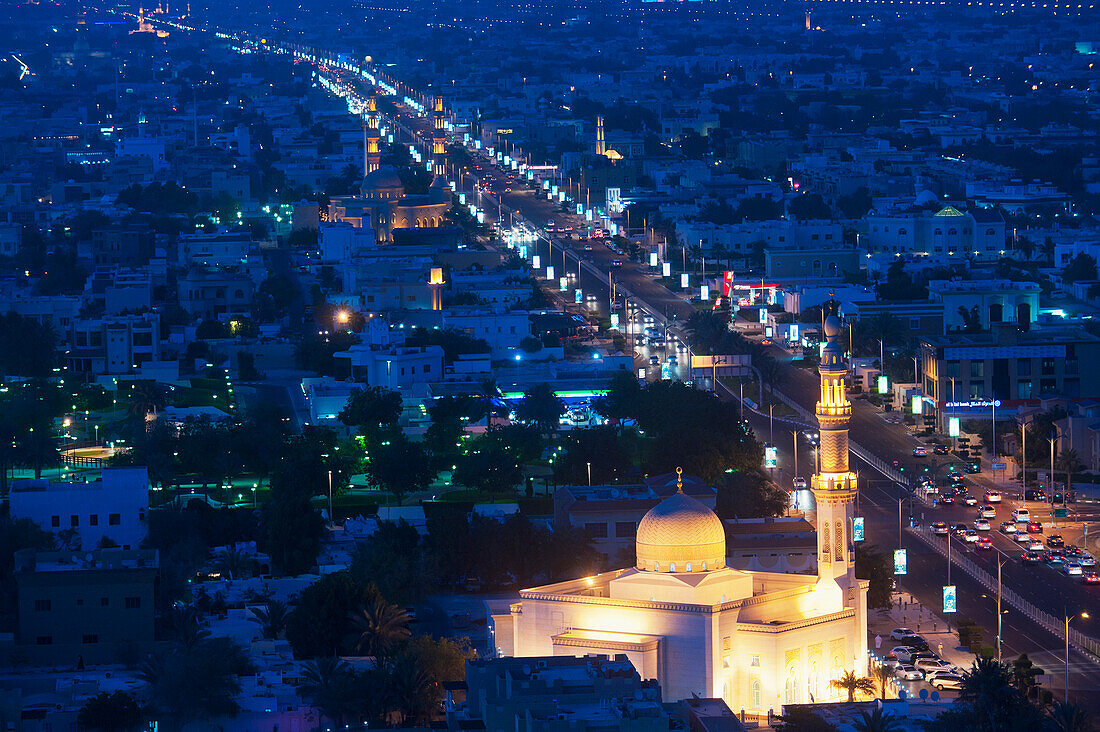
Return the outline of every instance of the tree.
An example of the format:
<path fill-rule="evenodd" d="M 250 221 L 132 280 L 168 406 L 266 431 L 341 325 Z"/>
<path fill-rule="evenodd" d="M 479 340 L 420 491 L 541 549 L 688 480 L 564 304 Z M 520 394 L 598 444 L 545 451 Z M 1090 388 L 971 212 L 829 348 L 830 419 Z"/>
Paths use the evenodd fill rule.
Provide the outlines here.
<path fill-rule="evenodd" d="M 785 491 L 758 470 L 751 470 L 720 474 L 715 485 L 717 491 L 716 512 L 722 518 L 751 518 L 781 516 L 789 504 L 789 498 Z"/>
<path fill-rule="evenodd" d="M 1084 252 L 1080 252 L 1062 269 L 1062 279 L 1067 284 L 1073 284 L 1077 282 L 1085 282 L 1097 280 L 1097 263 L 1094 257 Z"/>
<path fill-rule="evenodd" d="M 14 375 L 28 377 L 49 377 L 57 361 L 57 338 L 51 327 L 31 318 L 25 318 L 14 312 L 10 312 L 0 317 L 0 376 Z"/>
<path fill-rule="evenodd" d="M 1070 446 L 1059 452 L 1056 459 L 1056 468 L 1066 473 L 1066 488 L 1067 494 L 1072 488 L 1072 476 L 1083 469 L 1084 467 L 1076 450 Z"/>
<path fill-rule="evenodd" d="M 843 675 L 839 678 L 830 680 L 829 687 L 847 692 L 848 696 L 847 702 L 851 703 L 854 702 L 856 693 L 862 693 L 870 696 L 874 696 L 876 689 L 874 681 L 867 677 L 858 677 L 854 671 L 845 671 Z"/>
<path fill-rule="evenodd" d="M 1012 662 L 1012 669 L 1014 680 L 1014 684 L 1018 691 L 1026 697 L 1030 698 L 1032 690 L 1038 686 L 1037 677 L 1043 674 L 1043 670 L 1035 666 L 1026 653 L 1023 653 Z"/>
<path fill-rule="evenodd" d="M 405 610 L 388 602 L 377 590 L 372 587 L 365 593 L 363 604 L 350 614 L 357 652 L 375 658 L 382 664 L 389 659 L 396 648 L 411 635 L 409 628 L 410 617 Z"/>
<path fill-rule="evenodd" d="M 799 195 L 789 201 L 788 210 L 791 217 L 800 220 L 832 220 L 834 214 L 818 192 Z"/>
<path fill-rule="evenodd" d="M 980 332 L 982 329 L 982 323 L 981 314 L 977 305 L 968 310 L 965 306 L 960 305 L 957 311 L 963 322 L 962 332 L 969 333 Z"/>
<path fill-rule="evenodd" d="M 472 443 L 468 452 L 458 458 L 457 465 L 452 477 L 452 482 L 474 489 L 497 493 L 509 492 L 523 478 L 517 457 L 498 440 L 487 434 Z"/>
<path fill-rule="evenodd" d="M 880 699 L 886 699 L 887 690 L 892 682 L 895 678 L 894 670 L 890 667 L 885 665 L 880 665 L 872 668 L 870 672 L 869 676 L 875 685 Z"/>
<path fill-rule="evenodd" d="M 426 722 L 438 708 L 438 703 L 434 689 L 434 683 L 422 667 L 417 664 L 414 657 L 403 655 L 396 659 L 390 671 L 390 693 L 395 710 L 401 715 L 403 726 L 415 726 Z"/>
<path fill-rule="evenodd" d="M 825 720 L 808 707 L 787 707 L 784 714 L 775 721 L 773 728 L 782 732 L 837 732 L 838 728 Z"/>
<path fill-rule="evenodd" d="M 428 410 L 432 422 L 425 433 L 424 444 L 432 459 L 435 470 L 449 470 L 455 463 L 459 454 L 466 424 L 477 408 L 473 400 L 465 396 L 443 396 L 434 400 Z"/>
<path fill-rule="evenodd" d="M 406 494 L 413 491 L 423 491 L 428 489 L 436 474 L 432 467 L 428 456 L 422 444 L 411 442 L 402 431 L 390 430 L 375 445 L 368 447 L 368 457 L 366 465 L 366 474 L 372 485 L 381 490 L 392 493 L 399 503 Z"/>
<path fill-rule="evenodd" d="M 285 461 L 272 477 L 270 494 L 262 505 L 261 520 L 263 531 L 261 544 L 263 550 L 271 557 L 272 568 L 276 573 L 297 575 L 307 571 L 315 564 L 324 528 L 324 524 L 319 512 L 312 506 L 311 499 L 314 492 L 306 481 L 309 477 L 298 470 L 301 463 Z"/>
<path fill-rule="evenodd" d="M 344 724 L 346 719 L 356 711 L 355 698 L 355 677 L 348 665 L 335 656 L 326 656 L 304 664 L 302 671 L 302 679 L 296 690 L 298 694 L 333 722 L 336 729 L 340 729 Z"/>
<path fill-rule="evenodd" d="M 264 608 L 249 608 L 253 616 L 250 620 L 257 623 L 261 626 L 261 634 L 265 639 L 274 640 L 285 630 L 288 614 L 288 608 L 285 602 L 277 600 L 270 600 Z"/>
<path fill-rule="evenodd" d="M 872 712 L 861 711 L 861 718 L 852 724 L 856 732 L 899 732 L 905 728 L 900 720 L 895 716 L 885 713 L 881 705 L 876 705 Z"/>
<path fill-rule="evenodd" d="M 1094 729 L 1090 716 L 1085 709 L 1075 704 L 1063 702 L 1056 702 L 1050 710 L 1050 720 L 1054 729 L 1058 732 L 1088 732 Z"/>
<path fill-rule="evenodd" d="M 544 433 L 549 434 L 557 430 L 561 416 L 566 412 L 565 402 L 556 396 L 553 389 L 546 383 L 534 385 L 527 391 L 517 407 L 517 415 L 520 420 L 533 423 Z"/>
<path fill-rule="evenodd" d="M 82 729 L 100 732 L 124 732 L 135 729 L 142 722 L 143 714 L 134 696 L 124 691 L 102 692 L 88 700 L 81 709 L 78 715 L 78 723 Z"/>
<path fill-rule="evenodd" d="M 845 217 L 849 219 L 858 219 L 863 217 L 873 206 L 873 201 L 867 188 L 862 185 L 851 194 L 838 197 L 837 202 L 837 206 Z"/>
<path fill-rule="evenodd" d="M 241 709 L 234 698 L 241 690 L 239 677 L 255 673 L 255 668 L 245 651 L 228 637 L 206 638 L 191 647 L 181 647 L 152 656 L 142 667 L 141 676 L 149 686 L 150 705 L 160 716 L 174 721 L 181 726 L 192 721 L 223 716 L 234 716 Z"/>
<path fill-rule="evenodd" d="M 478 387 L 478 396 L 480 400 L 480 404 L 479 415 L 486 417 L 488 429 L 493 426 L 493 416 L 500 411 L 498 405 L 494 402 L 500 398 L 500 390 L 495 380 L 491 378 L 487 378 L 480 381 Z"/>
<path fill-rule="evenodd" d="M 927 299 L 927 288 L 917 283 L 905 269 L 905 262 L 899 258 L 889 267 L 885 281 L 879 283 L 875 288 L 879 299 L 889 301 L 913 301 Z"/>
<path fill-rule="evenodd" d="M 598 425 L 600 426 L 570 430 L 563 439 L 563 451 L 557 457 L 553 465 L 555 480 L 562 484 L 583 485 L 587 482 L 590 469 L 592 484 L 608 484 L 623 481 L 633 472 L 638 451 L 638 446 L 633 432 L 614 425 Z"/>
<path fill-rule="evenodd" d="M 376 436 L 383 428 L 393 428 L 401 414 L 402 400 L 399 392 L 381 387 L 353 388 L 345 406 L 338 415 L 338 419 L 345 425 L 357 427 L 361 433 L 369 437 Z"/>
<path fill-rule="evenodd" d="M 894 585 L 893 567 L 889 558 L 874 545 L 857 544 L 855 551 L 855 568 L 856 576 L 868 579 L 870 584 L 868 591 L 868 607 L 873 608 L 889 609 L 892 603 L 891 597 Z"/>
<path fill-rule="evenodd" d="M 298 658 L 312 658 L 335 655 L 351 631 L 350 617 L 363 601 L 367 585 L 346 569 L 322 577 L 302 591 L 294 609 L 287 617 L 286 636 Z"/>
<path fill-rule="evenodd" d="M 944 730 L 975 730 L 979 732 L 995 732 L 1001 730 L 1032 730 L 1042 727 L 1042 715 L 1013 685 L 1013 675 L 1008 665 L 989 658 L 979 657 L 973 663 L 970 669 L 962 672 L 961 689 L 954 708 L 940 717 Z"/>
<path fill-rule="evenodd" d="M 364 584 L 373 584 L 383 596 L 404 607 L 419 602 L 438 585 L 437 557 L 427 549 L 417 530 L 403 520 L 398 522 L 381 521 L 375 532 L 365 540 L 357 544 L 352 556 L 351 573 Z"/>

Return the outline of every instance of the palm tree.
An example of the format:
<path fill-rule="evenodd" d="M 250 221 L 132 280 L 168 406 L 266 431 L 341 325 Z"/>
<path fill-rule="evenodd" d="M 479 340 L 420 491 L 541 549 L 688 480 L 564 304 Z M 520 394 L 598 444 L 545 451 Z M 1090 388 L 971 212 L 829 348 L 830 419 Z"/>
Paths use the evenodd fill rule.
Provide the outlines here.
<path fill-rule="evenodd" d="M 256 564 L 256 560 L 243 552 L 235 549 L 228 549 L 219 555 L 217 561 L 217 566 L 222 573 L 226 574 L 232 579 L 244 579 L 250 576 Z"/>
<path fill-rule="evenodd" d="M 487 378 L 479 381 L 479 400 L 481 404 L 479 412 L 487 418 L 487 428 L 491 428 L 493 417 L 497 410 L 494 400 L 500 397 L 500 389 L 494 378 Z"/>
<path fill-rule="evenodd" d="M 166 405 L 167 397 L 163 389 L 157 382 L 149 381 L 140 381 L 133 384 L 131 389 L 128 409 L 132 416 L 143 418 L 149 413 L 156 414 L 157 410 Z"/>
<path fill-rule="evenodd" d="M 414 657 L 402 654 L 395 663 L 390 675 L 390 691 L 395 710 L 401 714 L 405 725 L 411 725 L 426 722 L 438 706 L 439 696 L 438 686 L 419 665 Z"/>
<path fill-rule="evenodd" d="M 323 657 L 304 665 L 302 673 L 302 681 L 297 688 L 297 693 L 320 711 L 320 713 L 332 720 L 337 729 L 348 715 L 354 713 L 355 695 L 353 687 L 355 678 L 347 665 L 336 657 Z"/>
<path fill-rule="evenodd" d="M 885 713 L 881 704 L 877 704 L 873 712 L 869 713 L 865 711 L 861 712 L 861 719 L 854 722 L 853 726 L 857 732 L 897 732 L 903 729 L 900 722 L 895 716 Z"/>
<path fill-rule="evenodd" d="M 276 639 L 285 628 L 288 614 L 288 608 L 285 602 L 276 600 L 270 600 L 264 609 L 251 607 L 253 617 L 249 619 L 260 624 L 263 637 L 270 640 Z"/>
<path fill-rule="evenodd" d="M 410 620 L 409 615 L 404 609 L 390 603 L 376 591 L 368 595 L 363 606 L 350 615 L 354 629 L 357 634 L 356 651 L 383 661 L 403 641 L 411 636 L 408 626 Z"/>
<path fill-rule="evenodd" d="M 1050 717 L 1054 727 L 1059 732 L 1087 732 L 1093 728 L 1089 714 L 1082 708 L 1074 704 L 1057 702 L 1050 711 Z"/>
<path fill-rule="evenodd" d="M 1070 447 L 1063 450 L 1058 453 L 1056 467 L 1066 473 L 1066 493 L 1068 494 L 1072 486 L 1072 475 L 1084 468 L 1077 452 L 1074 448 Z"/>
<path fill-rule="evenodd" d="M 976 716 L 984 721 L 988 729 L 997 729 L 1004 715 L 1009 714 L 1016 703 L 1022 697 L 1013 685 L 1014 677 L 1010 667 L 993 659 L 977 657 L 969 670 L 962 673 L 959 701 L 970 705 Z"/>
<path fill-rule="evenodd" d="M 881 665 L 873 668 L 870 673 L 871 680 L 875 683 L 881 699 L 885 699 L 888 686 L 894 678 L 893 670 L 887 666 Z"/>
<path fill-rule="evenodd" d="M 173 640 L 184 649 L 190 650 L 196 647 L 211 636 L 199 614 L 197 609 L 193 607 L 174 607 L 171 611 L 168 618 L 168 630 Z"/>
<path fill-rule="evenodd" d="M 870 678 L 866 677 L 858 677 L 854 671 L 845 671 L 840 678 L 831 680 L 829 683 L 830 688 L 847 691 L 848 695 L 848 703 L 854 702 L 856 693 L 858 692 L 873 696 L 876 690 L 874 681 Z"/>

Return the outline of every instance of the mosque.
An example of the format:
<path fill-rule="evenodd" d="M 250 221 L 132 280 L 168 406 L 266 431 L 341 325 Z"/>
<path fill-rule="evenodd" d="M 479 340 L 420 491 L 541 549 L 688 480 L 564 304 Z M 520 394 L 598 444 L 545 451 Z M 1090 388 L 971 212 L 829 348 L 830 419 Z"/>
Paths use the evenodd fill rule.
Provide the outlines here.
<path fill-rule="evenodd" d="M 867 581 L 855 578 L 851 529 L 858 486 L 848 464 L 848 425 L 852 409 L 843 385 L 848 369 L 838 338 L 843 329 L 834 301 L 824 329 L 828 341 L 820 365 L 821 396 L 816 409 L 820 428 L 820 466 L 811 486 L 817 503 L 818 573 L 814 575 L 735 570 L 726 566 L 726 538 L 722 522 L 709 508 L 680 490 L 648 512 L 637 526 L 635 566 L 584 578 L 523 590 L 507 612 L 491 616 L 490 638 L 502 656 L 526 656 L 606 654 L 626 653 L 643 678 L 657 678 L 669 699 L 719 696 L 734 710 L 763 714 L 787 704 L 839 699 L 842 692 L 829 688 L 829 681 L 850 670 L 862 675 L 867 669 Z"/>
<path fill-rule="evenodd" d="M 410 195 L 405 193 L 405 188 L 395 167 L 380 165 L 380 135 L 376 97 L 372 93 L 367 101 L 367 117 L 364 127 L 364 174 L 358 196 L 333 196 L 328 209 L 328 220 L 334 222 L 346 222 L 357 228 L 369 228 L 374 230 L 376 242 L 383 244 L 393 241 L 392 230 L 406 228 L 434 228 L 445 225 L 444 216 L 451 206 L 451 191 L 443 175 L 435 175 L 427 194 Z M 440 131 L 433 139 L 433 150 L 438 152 L 436 160 L 441 161 L 445 155 Z M 437 129 L 441 130 L 442 99 L 437 98 Z"/>

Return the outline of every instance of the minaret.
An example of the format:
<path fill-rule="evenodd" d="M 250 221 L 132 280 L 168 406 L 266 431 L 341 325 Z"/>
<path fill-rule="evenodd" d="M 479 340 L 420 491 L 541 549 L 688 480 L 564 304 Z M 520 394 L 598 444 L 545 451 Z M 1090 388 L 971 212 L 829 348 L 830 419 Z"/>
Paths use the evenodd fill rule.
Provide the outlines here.
<path fill-rule="evenodd" d="M 823 350 L 819 367 L 821 392 L 816 411 L 820 435 L 818 470 L 812 478 L 811 488 L 815 499 L 819 550 L 818 557 L 819 590 L 835 595 L 834 583 L 840 591 L 839 599 L 842 605 L 854 583 L 854 546 L 852 540 L 852 524 L 857 493 L 856 476 L 849 468 L 848 432 L 851 415 L 851 404 L 846 395 L 845 380 L 849 370 L 839 338 L 844 328 L 838 314 L 839 304 L 831 296 L 825 307 L 828 314 L 823 325 L 827 343 Z"/>
<path fill-rule="evenodd" d="M 805 12 L 805 30 L 808 31 L 812 29 L 811 13 L 810 9 Z"/>
<path fill-rule="evenodd" d="M 606 154 L 606 146 L 604 132 L 604 121 L 602 116 L 597 116 L 596 127 L 596 154 L 601 156 Z"/>
<path fill-rule="evenodd" d="M 433 121 L 434 125 L 432 139 L 433 173 L 442 174 L 445 163 L 445 116 L 442 96 L 437 94 L 434 98 L 433 105 Z"/>
<path fill-rule="evenodd" d="M 364 131 L 364 176 L 378 169 L 380 165 L 379 134 L 376 93 L 372 91 L 367 100 L 367 116 Z"/>

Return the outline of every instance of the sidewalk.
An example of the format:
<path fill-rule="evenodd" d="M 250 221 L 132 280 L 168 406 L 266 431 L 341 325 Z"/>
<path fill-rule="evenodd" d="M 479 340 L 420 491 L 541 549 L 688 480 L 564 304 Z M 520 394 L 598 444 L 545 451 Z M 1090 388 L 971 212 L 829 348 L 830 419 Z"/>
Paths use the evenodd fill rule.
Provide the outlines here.
<path fill-rule="evenodd" d="M 940 657 L 962 669 L 969 669 L 974 659 L 974 655 L 960 645 L 955 625 L 950 632 L 947 624 L 942 618 L 923 606 L 911 595 L 903 590 L 892 594 L 893 602 L 889 610 L 868 610 L 868 647 L 873 657 L 881 659 L 900 643 L 889 638 L 890 631 L 897 627 L 908 627 L 925 639 L 931 651 L 937 653 Z M 881 646 L 876 649 L 876 637 L 881 637 Z"/>

